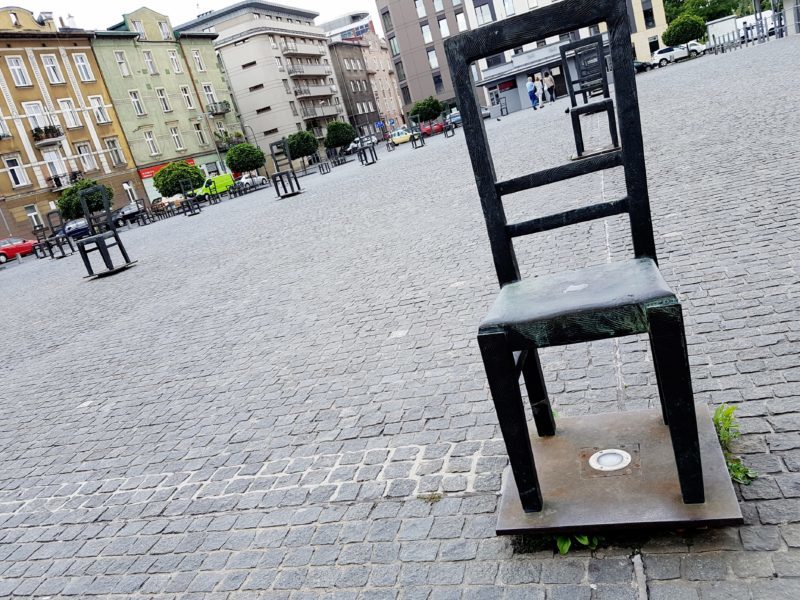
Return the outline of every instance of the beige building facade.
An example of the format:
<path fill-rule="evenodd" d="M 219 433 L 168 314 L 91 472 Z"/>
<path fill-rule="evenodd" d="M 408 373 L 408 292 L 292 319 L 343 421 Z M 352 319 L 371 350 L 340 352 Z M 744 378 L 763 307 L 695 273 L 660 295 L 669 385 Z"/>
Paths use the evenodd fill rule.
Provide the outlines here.
<path fill-rule="evenodd" d="M 373 90 L 379 115 L 388 128 L 391 128 L 390 121 L 394 121 L 394 127 L 404 124 L 404 116 L 400 99 L 399 88 L 393 62 L 390 55 L 387 42 L 372 31 L 368 31 L 360 39 L 368 45 L 363 50 L 369 81 Z"/>
<path fill-rule="evenodd" d="M 306 130 L 313 132 L 320 141 L 326 136 L 328 122 L 343 119 L 344 113 L 327 46 L 327 39 L 322 29 L 314 25 L 315 12 L 256 0 L 247 0 L 222 9 L 202 14 L 192 21 L 176 27 L 176 31 L 216 33 L 218 37 L 215 43 L 233 92 L 246 133 L 250 133 L 266 153 L 269 144 L 297 131 Z"/>
<path fill-rule="evenodd" d="M 55 203 L 62 191 L 80 179 L 92 179 L 113 187 L 115 206 L 145 196 L 119 118 L 115 110 L 90 44 L 92 33 L 75 29 L 58 29 L 47 12 L 36 17 L 23 8 L 8 7 L 0 9 L 0 34 L 4 42 L 0 52 L 0 218 L 0 236 L 30 236 L 34 225 L 46 224 L 46 214 L 55 208 Z"/>

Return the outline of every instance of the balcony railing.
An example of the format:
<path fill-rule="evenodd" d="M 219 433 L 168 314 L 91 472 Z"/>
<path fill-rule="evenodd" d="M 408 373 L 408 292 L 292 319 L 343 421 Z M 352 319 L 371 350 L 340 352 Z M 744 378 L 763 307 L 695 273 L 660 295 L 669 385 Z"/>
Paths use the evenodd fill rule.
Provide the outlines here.
<path fill-rule="evenodd" d="M 335 106 L 322 106 L 318 107 L 303 107 L 302 112 L 304 118 L 312 118 L 326 116 L 336 116 L 341 112 L 339 107 Z"/>
<path fill-rule="evenodd" d="M 47 178 L 51 191 L 57 191 L 65 189 L 83 178 L 83 172 L 76 170 L 69 173 L 57 174 Z"/>
<path fill-rule="evenodd" d="M 299 86 L 294 88 L 294 94 L 299 98 L 317 96 L 329 96 L 337 92 L 335 86 L 325 85 L 310 85 L 308 86 Z"/>
<path fill-rule="evenodd" d="M 319 56 L 324 55 L 324 50 L 322 47 L 309 44 L 283 43 L 281 46 L 281 50 L 284 55 L 312 55 Z"/>
<path fill-rule="evenodd" d="M 41 147 L 59 144 L 64 137 L 64 133 L 58 125 L 48 125 L 43 128 L 37 127 L 31 130 L 31 134 L 33 138 L 35 147 Z"/>
<path fill-rule="evenodd" d="M 219 102 L 212 102 L 207 105 L 207 112 L 212 115 L 223 115 L 228 113 L 231 109 L 230 103 L 227 101 L 223 101 Z"/>
<path fill-rule="evenodd" d="M 327 131 L 325 128 L 315 127 L 314 126 L 313 131 L 315 137 L 322 139 L 326 137 L 327 133 Z"/>
<path fill-rule="evenodd" d="M 306 64 L 302 65 L 292 65 L 287 68 L 287 73 L 291 76 L 316 76 L 331 75 L 333 70 L 329 66 L 321 65 L 311 65 Z"/>
<path fill-rule="evenodd" d="M 241 136 L 235 137 L 229 137 L 221 139 L 216 139 L 215 141 L 217 149 L 221 151 L 227 151 L 232 147 L 239 144 L 245 143 L 245 138 Z"/>

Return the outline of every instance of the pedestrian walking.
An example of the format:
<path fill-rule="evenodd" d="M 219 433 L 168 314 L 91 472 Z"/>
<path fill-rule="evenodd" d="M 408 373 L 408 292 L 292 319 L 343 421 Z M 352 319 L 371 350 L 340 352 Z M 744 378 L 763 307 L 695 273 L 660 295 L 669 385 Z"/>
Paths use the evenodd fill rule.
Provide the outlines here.
<path fill-rule="evenodd" d="M 543 103 L 544 101 L 544 87 L 541 80 L 539 75 L 536 75 L 533 83 L 534 83 L 535 92 L 538 98 L 540 98 Z M 542 107 L 544 106 L 542 103 Z"/>
<path fill-rule="evenodd" d="M 550 102 L 555 102 L 555 81 L 552 75 L 548 70 L 544 74 L 544 86 L 547 92 L 548 98 Z"/>
<path fill-rule="evenodd" d="M 536 91 L 536 87 L 534 83 L 533 77 L 528 77 L 528 82 L 527 80 L 526 86 L 531 104 L 533 109 L 536 110 L 539 103 L 539 100 Z"/>

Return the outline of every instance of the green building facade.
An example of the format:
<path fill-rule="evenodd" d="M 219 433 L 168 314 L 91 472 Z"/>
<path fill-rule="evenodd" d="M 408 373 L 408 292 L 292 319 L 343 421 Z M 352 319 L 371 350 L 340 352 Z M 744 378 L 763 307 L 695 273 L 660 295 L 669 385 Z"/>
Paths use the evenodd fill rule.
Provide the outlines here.
<path fill-rule="evenodd" d="M 147 8 L 142 8 L 124 16 L 124 21 L 104 31 L 94 32 L 93 49 L 124 131 L 136 166 L 151 200 L 162 196 L 153 186 L 153 175 L 170 162 L 182 160 L 195 164 L 210 175 L 225 172 L 225 151 L 232 145 L 245 140 L 224 75 L 220 68 L 213 44 L 216 34 L 201 32 L 175 34 L 168 17 Z"/>

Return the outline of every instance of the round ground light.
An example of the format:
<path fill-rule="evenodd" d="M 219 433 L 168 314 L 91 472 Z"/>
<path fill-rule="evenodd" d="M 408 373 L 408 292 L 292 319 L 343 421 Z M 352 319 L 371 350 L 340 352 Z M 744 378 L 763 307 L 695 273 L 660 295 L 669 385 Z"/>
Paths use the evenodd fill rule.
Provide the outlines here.
<path fill-rule="evenodd" d="M 593 454 L 589 459 L 589 466 L 594 469 L 600 471 L 614 471 L 624 469 L 631 463 L 632 457 L 628 452 L 620 449 L 604 449 Z"/>

